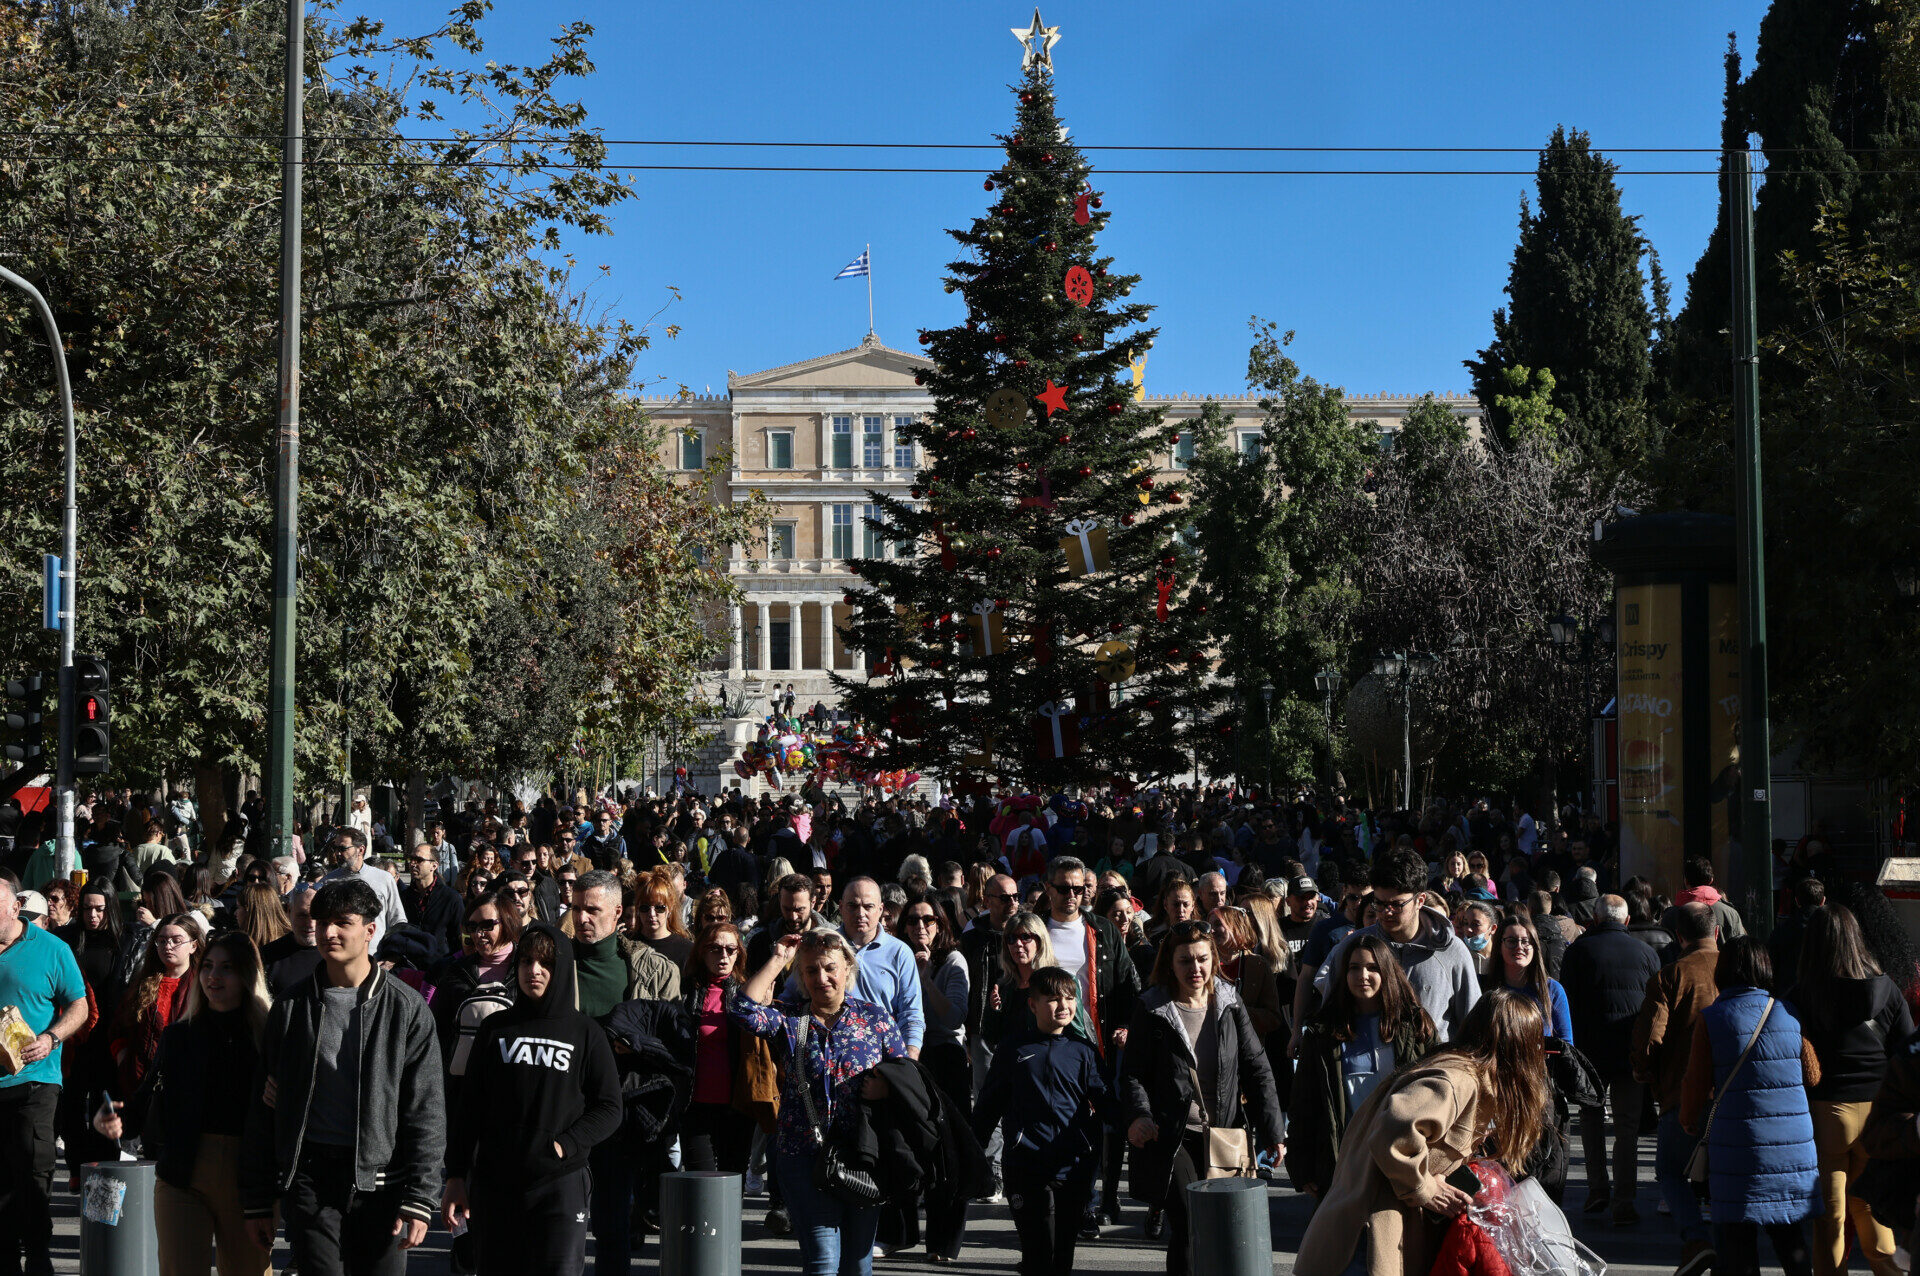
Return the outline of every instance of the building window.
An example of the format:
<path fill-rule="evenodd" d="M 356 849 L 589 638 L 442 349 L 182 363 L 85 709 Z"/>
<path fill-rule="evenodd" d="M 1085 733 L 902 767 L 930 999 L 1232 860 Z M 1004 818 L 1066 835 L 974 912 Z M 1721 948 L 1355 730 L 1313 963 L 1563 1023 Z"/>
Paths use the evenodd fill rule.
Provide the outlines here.
<path fill-rule="evenodd" d="M 783 470 L 793 468 L 793 433 L 789 430 L 768 431 L 767 440 L 768 468 Z"/>
<path fill-rule="evenodd" d="M 1191 432 L 1184 432 L 1175 437 L 1171 457 L 1171 468 L 1178 470 L 1189 469 L 1195 456 L 1195 435 Z"/>
<path fill-rule="evenodd" d="M 878 469 L 885 465 L 884 434 L 884 417 L 876 415 L 870 415 L 863 418 L 863 433 L 862 464 L 863 468 Z"/>
<path fill-rule="evenodd" d="M 699 431 L 692 428 L 682 431 L 679 437 L 679 465 L 682 470 L 701 470 L 705 467 L 704 450 L 704 435 Z"/>
<path fill-rule="evenodd" d="M 886 546 L 879 521 L 879 506 L 872 504 L 866 504 L 861 507 L 863 530 L 863 556 L 870 559 L 881 559 L 887 557 Z"/>
<path fill-rule="evenodd" d="M 1391 455 L 1395 449 L 1399 431 L 1391 428 L 1384 428 L 1379 431 L 1377 438 L 1378 449 L 1384 455 Z"/>
<path fill-rule="evenodd" d="M 895 441 L 893 451 L 893 465 L 895 469 L 909 470 L 914 468 L 914 446 L 911 440 L 905 437 L 905 433 L 913 424 L 914 418 L 907 416 L 895 416 L 894 423 Z"/>
<path fill-rule="evenodd" d="M 1239 450 L 1242 457 L 1246 459 L 1255 459 L 1261 455 L 1263 447 L 1263 435 L 1258 430 L 1240 431 L 1238 437 Z"/>
<path fill-rule="evenodd" d="M 853 468 L 852 453 L 852 416 L 836 415 L 831 420 L 831 468 L 844 470 Z"/>
<path fill-rule="evenodd" d="M 853 506 L 849 504 L 834 504 L 831 508 L 831 558 L 843 560 L 853 557 Z"/>
<path fill-rule="evenodd" d="M 796 523 L 789 521 L 772 523 L 769 530 L 769 557 L 776 560 L 791 560 L 795 557 L 796 535 Z"/>

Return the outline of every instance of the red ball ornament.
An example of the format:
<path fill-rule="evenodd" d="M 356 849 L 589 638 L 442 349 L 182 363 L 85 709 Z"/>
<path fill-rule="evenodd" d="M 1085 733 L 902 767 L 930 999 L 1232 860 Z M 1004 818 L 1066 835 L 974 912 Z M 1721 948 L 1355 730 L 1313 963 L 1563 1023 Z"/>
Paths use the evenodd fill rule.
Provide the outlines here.
<path fill-rule="evenodd" d="M 1024 472 L 1028 471 L 1030 467 L 1029 462 L 1023 460 L 1016 463 L 1017 470 Z"/>
<path fill-rule="evenodd" d="M 1083 342 L 1084 334 L 1077 332 L 1072 335 L 1072 340 L 1075 344 L 1079 344 Z"/>
<path fill-rule="evenodd" d="M 1168 648 L 1167 653 L 1168 658 L 1172 659 L 1180 657 L 1181 650 L 1178 646 Z"/>
<path fill-rule="evenodd" d="M 1204 604 L 1198 604 L 1195 609 L 1198 614 L 1206 614 L 1208 610 L 1207 606 Z"/>
<path fill-rule="evenodd" d="M 1166 494 L 1166 498 L 1170 503 L 1177 504 L 1182 503 L 1182 494 L 1177 491 L 1173 491 Z"/>
<path fill-rule="evenodd" d="M 995 547 L 991 547 L 986 550 L 986 557 L 991 560 L 998 559 L 1002 553 L 1001 547 Z"/>
<path fill-rule="evenodd" d="M 1023 369 L 1029 366 L 1029 361 L 1025 359 L 1017 359 L 1014 364 L 1015 367 L 1019 369 Z"/>
<path fill-rule="evenodd" d="M 1078 475 L 1083 478 L 1090 477 L 1093 471 L 1090 467 L 1082 466 L 1077 471 Z"/>
<path fill-rule="evenodd" d="M 1033 100 L 1031 92 L 1022 92 L 1019 96 L 1019 100 L 1024 104 L 1030 104 Z"/>
<path fill-rule="evenodd" d="M 990 178 L 983 181 L 983 189 L 987 191 L 991 191 L 995 189 L 995 182 Z"/>
<path fill-rule="evenodd" d="M 1056 444 L 1063 445 L 1067 445 L 1071 440 L 1071 435 L 1064 433 L 1057 437 Z"/>
<path fill-rule="evenodd" d="M 1122 520 L 1123 525 L 1130 526 L 1134 525 L 1136 519 L 1135 515 L 1129 513 L 1122 516 Z"/>
<path fill-rule="evenodd" d="M 1152 490 L 1154 483 L 1152 476 L 1143 476 L 1139 481 L 1139 486 L 1144 490 Z"/>
<path fill-rule="evenodd" d="M 1176 559 L 1173 555 L 1169 554 L 1162 557 L 1161 562 L 1162 566 L 1170 567 L 1176 565 Z"/>
<path fill-rule="evenodd" d="M 999 212 L 1004 216 L 1011 216 L 1015 210 L 1013 205 L 1009 204 L 1005 204 L 1000 207 Z"/>
<path fill-rule="evenodd" d="M 1006 339 L 1005 335 L 1001 333 L 995 333 L 993 339 L 996 344 L 1004 343 Z"/>
<path fill-rule="evenodd" d="M 918 487 L 910 488 L 910 494 L 912 498 L 917 500 L 922 498 L 923 494 L 922 489 Z"/>
<path fill-rule="evenodd" d="M 1046 251 L 1051 252 L 1057 251 L 1057 243 L 1049 240 L 1045 245 Z"/>
<path fill-rule="evenodd" d="M 1011 139 L 1011 144 L 1017 146 L 1022 144 L 1022 136 L 1015 134 Z"/>
<path fill-rule="evenodd" d="M 1107 275 L 1107 270 L 1104 266 L 1096 267 L 1095 274 L 1099 277 L 1104 279 Z"/>
<path fill-rule="evenodd" d="M 914 379 L 917 386 L 924 385 L 924 378 L 922 374 L 916 373 Z"/>
<path fill-rule="evenodd" d="M 1054 157 L 1051 152 L 1042 154 L 1042 162 L 1050 164 L 1054 161 Z"/>
<path fill-rule="evenodd" d="M 843 594 L 843 600 L 846 605 L 850 606 L 854 605 L 855 601 L 854 595 L 850 592 Z"/>
<path fill-rule="evenodd" d="M 1111 414 L 1117 414 L 1123 411 L 1123 406 L 1118 403 L 1109 403 L 1106 410 Z"/>
<path fill-rule="evenodd" d="M 1097 209 L 1102 207 L 1102 198 L 1096 195 L 1091 201 L 1091 206 Z"/>
<path fill-rule="evenodd" d="M 961 437 L 967 441 L 971 441 L 977 438 L 977 431 L 971 427 L 962 430 Z"/>
<path fill-rule="evenodd" d="M 1109 630 L 1113 633 L 1118 633 L 1122 631 L 1123 627 L 1121 622 L 1115 621 L 1110 623 Z"/>

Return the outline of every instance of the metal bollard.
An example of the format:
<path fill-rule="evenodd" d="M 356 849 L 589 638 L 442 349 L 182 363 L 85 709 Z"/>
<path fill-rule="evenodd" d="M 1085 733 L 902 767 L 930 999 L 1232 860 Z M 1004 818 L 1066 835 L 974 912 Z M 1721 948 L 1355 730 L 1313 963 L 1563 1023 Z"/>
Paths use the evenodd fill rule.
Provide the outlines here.
<path fill-rule="evenodd" d="M 1186 1188 L 1189 1217 L 1189 1270 L 1206 1276 L 1272 1276 L 1274 1262 L 1267 1182 L 1257 1178 L 1223 1178 L 1193 1182 Z"/>
<path fill-rule="evenodd" d="M 743 1181 L 740 1174 L 698 1171 L 680 1171 L 665 1173 L 661 1179 L 660 1214 L 660 1276 L 740 1276 L 742 1260 L 741 1226 Z"/>
<path fill-rule="evenodd" d="M 88 1162 L 83 1166 L 79 1260 L 81 1276 L 158 1276 L 158 1248 L 154 1217 L 155 1161 Z"/>

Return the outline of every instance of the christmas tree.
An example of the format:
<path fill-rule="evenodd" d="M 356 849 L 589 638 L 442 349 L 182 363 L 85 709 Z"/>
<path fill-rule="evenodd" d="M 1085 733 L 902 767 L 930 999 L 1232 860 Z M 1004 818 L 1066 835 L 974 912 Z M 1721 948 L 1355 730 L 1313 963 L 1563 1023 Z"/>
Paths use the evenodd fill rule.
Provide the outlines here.
<path fill-rule="evenodd" d="M 853 564 L 868 587 L 850 594 L 850 642 L 866 654 L 869 681 L 840 680 L 849 710 L 883 736 L 881 765 L 936 775 L 968 791 L 999 782 L 1037 791 L 1142 783 L 1187 770 L 1192 732 L 1217 732 L 1207 692 L 1206 601 L 1189 589 L 1190 561 L 1174 537 L 1193 515 L 1181 486 L 1159 481 L 1155 455 L 1170 448 L 1176 428 L 1135 398 L 1129 365 L 1151 345 L 1150 306 L 1128 300 L 1139 279 L 1115 272 L 1095 241 L 1111 212 L 1089 182 L 1090 168 L 1057 117 L 1050 50 L 1058 35 L 1036 15 L 1024 47 L 1017 115 L 1001 167 L 984 181 L 989 207 L 970 227 L 950 232 L 968 254 L 951 264 L 947 288 L 964 296 L 969 317 L 959 326 L 919 334 L 934 368 L 922 374 L 936 407 L 912 429 L 924 457 L 909 502 L 874 494 L 886 538 L 909 552 Z"/>

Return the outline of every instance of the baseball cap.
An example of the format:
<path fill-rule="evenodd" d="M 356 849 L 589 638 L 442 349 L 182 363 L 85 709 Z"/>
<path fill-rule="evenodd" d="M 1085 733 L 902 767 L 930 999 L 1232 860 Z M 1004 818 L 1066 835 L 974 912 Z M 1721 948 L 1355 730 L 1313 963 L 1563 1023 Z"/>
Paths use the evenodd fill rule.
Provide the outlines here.
<path fill-rule="evenodd" d="M 1289 887 L 1289 894 L 1293 896 L 1306 897 L 1315 897 L 1320 893 L 1317 885 L 1313 878 L 1306 876 L 1299 876 L 1290 880 Z"/>
<path fill-rule="evenodd" d="M 48 910 L 46 899 L 40 891 L 26 890 L 19 893 L 19 917 L 30 921 L 46 917 Z"/>

